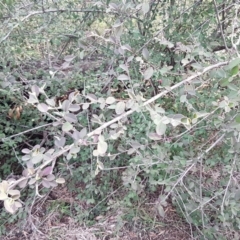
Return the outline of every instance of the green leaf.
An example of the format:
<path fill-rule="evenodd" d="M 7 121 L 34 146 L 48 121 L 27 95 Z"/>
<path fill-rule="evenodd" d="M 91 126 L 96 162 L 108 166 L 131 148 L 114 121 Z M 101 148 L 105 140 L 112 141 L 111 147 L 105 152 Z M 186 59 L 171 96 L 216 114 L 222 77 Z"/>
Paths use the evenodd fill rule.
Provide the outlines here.
<path fill-rule="evenodd" d="M 239 70 L 239 66 L 236 66 L 232 68 L 230 74 L 231 72 L 231 76 L 232 76 L 237 74 Z"/>
<path fill-rule="evenodd" d="M 153 73 L 154 72 L 152 67 L 149 67 L 144 73 L 144 80 L 148 80 L 152 77 Z"/>
<path fill-rule="evenodd" d="M 121 64 L 118 66 L 124 70 L 124 71 L 128 72 L 128 68 L 127 65 L 123 64 Z"/>
<path fill-rule="evenodd" d="M 185 117 L 186 118 L 182 118 L 181 121 L 184 125 L 190 125 L 190 119 Z"/>
<path fill-rule="evenodd" d="M 85 103 L 82 105 L 82 109 L 85 110 L 89 108 L 90 104 L 89 103 Z"/>
<path fill-rule="evenodd" d="M 8 197 L 8 195 L 6 193 L 2 192 L 0 192 L 0 199 L 1 201 L 7 199 Z"/>
<path fill-rule="evenodd" d="M 56 102 L 55 99 L 47 99 L 46 101 L 48 105 L 53 106 L 51 107 L 55 107 Z"/>
<path fill-rule="evenodd" d="M 77 122 L 77 118 L 76 115 L 75 115 L 72 113 L 67 113 L 64 115 L 64 119 L 69 122 L 72 123 L 76 123 Z"/>
<path fill-rule="evenodd" d="M 14 209 L 14 200 L 13 200 L 10 198 L 6 199 L 4 202 L 4 206 L 6 210 L 7 211 L 12 214 L 14 214 L 16 209 Z"/>
<path fill-rule="evenodd" d="M 236 92 L 239 90 L 239 89 L 240 88 L 235 85 L 230 83 L 228 86 L 229 89 Z"/>
<path fill-rule="evenodd" d="M 65 137 L 60 137 L 60 138 L 56 136 L 55 137 L 54 144 L 59 148 L 63 147 L 65 145 L 66 139 Z"/>
<path fill-rule="evenodd" d="M 129 44 L 127 44 L 120 47 L 124 50 L 130 51 L 131 53 L 132 50 Z"/>
<path fill-rule="evenodd" d="M 143 48 L 142 53 L 143 56 L 145 60 L 148 60 L 149 58 L 149 52 L 147 48 Z"/>
<path fill-rule="evenodd" d="M 48 182 L 49 181 L 53 181 L 55 178 L 56 177 L 52 174 L 49 174 L 47 177 Z"/>
<path fill-rule="evenodd" d="M 97 149 L 98 153 L 102 155 L 102 154 L 106 153 L 108 146 L 108 144 L 107 143 L 103 141 L 99 141 L 97 147 Z"/>
<path fill-rule="evenodd" d="M 23 150 L 22 148 L 22 153 L 28 154 L 31 153 L 31 150 L 30 150 L 26 148 L 24 148 Z"/>
<path fill-rule="evenodd" d="M 166 128 L 166 124 L 165 124 L 161 122 L 159 122 L 156 127 L 156 131 L 158 135 L 162 135 L 165 134 Z"/>
<path fill-rule="evenodd" d="M 228 64 L 227 69 L 231 69 L 240 64 L 240 58 L 237 58 L 233 60 Z"/>
<path fill-rule="evenodd" d="M 71 155 L 72 154 L 76 154 L 80 151 L 80 147 L 76 146 L 73 146 L 70 150 Z"/>
<path fill-rule="evenodd" d="M 117 115 L 118 114 L 119 115 L 125 112 L 125 103 L 123 102 L 118 102 L 115 109 Z"/>
<path fill-rule="evenodd" d="M 223 87 L 230 85 L 229 84 L 229 80 L 227 77 L 226 79 L 222 79 L 220 82 L 220 86 Z"/>
<path fill-rule="evenodd" d="M 162 206 L 159 204 L 158 207 L 158 211 L 161 217 L 164 218 L 165 214 L 165 212 Z"/>
<path fill-rule="evenodd" d="M 29 155 L 25 155 L 22 157 L 22 161 L 27 161 L 31 159 L 31 156 Z"/>
<path fill-rule="evenodd" d="M 37 103 L 39 102 L 37 97 L 35 93 L 33 93 L 29 92 L 29 98 L 27 102 L 32 104 Z"/>
<path fill-rule="evenodd" d="M 87 128 L 86 127 L 82 129 L 79 133 L 80 140 L 81 139 L 83 139 L 87 134 Z"/>
<path fill-rule="evenodd" d="M 62 104 L 62 108 L 64 112 L 67 112 L 69 109 L 71 102 L 68 100 L 64 100 Z"/>
<path fill-rule="evenodd" d="M 74 112 L 79 111 L 80 110 L 80 106 L 77 104 L 72 104 L 71 106 L 70 104 L 69 111 Z"/>
<path fill-rule="evenodd" d="M 108 104 L 112 104 L 117 100 L 113 97 L 109 97 L 106 99 L 106 103 Z"/>
<path fill-rule="evenodd" d="M 162 139 L 162 136 L 161 136 L 156 133 L 149 133 L 148 136 L 151 140 L 158 140 Z"/>
<path fill-rule="evenodd" d="M 39 87 L 37 85 L 33 85 L 31 88 L 33 95 L 34 93 L 37 97 L 39 95 L 40 91 Z"/>
<path fill-rule="evenodd" d="M 102 162 L 98 160 L 97 164 L 99 168 L 99 169 L 103 170 L 104 168 L 104 166 Z"/>
<path fill-rule="evenodd" d="M 144 15 L 149 12 L 150 8 L 150 6 L 148 2 L 144 2 L 142 5 L 142 10 Z"/>
<path fill-rule="evenodd" d="M 105 140 L 104 136 L 103 135 L 99 135 L 98 138 L 98 140 L 104 142 Z"/>
<path fill-rule="evenodd" d="M 201 65 L 198 63 L 194 63 L 190 65 L 192 66 L 192 67 L 198 70 L 201 70 L 202 69 L 202 65 Z"/>
<path fill-rule="evenodd" d="M 67 122 L 65 122 L 62 127 L 62 131 L 67 132 L 69 132 L 73 127 L 73 125 L 71 123 Z"/>
<path fill-rule="evenodd" d="M 129 80 L 129 77 L 125 74 L 120 74 L 117 79 L 122 81 Z"/>
<path fill-rule="evenodd" d="M 14 200 L 19 198 L 20 196 L 20 191 L 18 190 L 10 189 L 8 192 L 8 193 Z"/>
<path fill-rule="evenodd" d="M 48 111 L 48 105 L 44 103 L 39 103 L 37 106 L 37 107 L 40 112 L 44 112 L 43 113 Z"/>
<path fill-rule="evenodd" d="M 65 183 L 65 179 L 63 178 L 57 178 L 56 181 L 56 183 L 63 184 Z"/>
<path fill-rule="evenodd" d="M 239 114 L 235 117 L 235 121 L 238 123 L 240 123 L 240 114 Z"/>
<path fill-rule="evenodd" d="M 180 98 L 180 102 L 185 103 L 183 102 L 188 102 L 187 99 L 187 95 L 182 95 Z"/>
<path fill-rule="evenodd" d="M 31 162 L 34 164 L 36 164 L 42 161 L 44 156 L 42 153 L 39 153 L 39 154 L 31 158 Z"/>

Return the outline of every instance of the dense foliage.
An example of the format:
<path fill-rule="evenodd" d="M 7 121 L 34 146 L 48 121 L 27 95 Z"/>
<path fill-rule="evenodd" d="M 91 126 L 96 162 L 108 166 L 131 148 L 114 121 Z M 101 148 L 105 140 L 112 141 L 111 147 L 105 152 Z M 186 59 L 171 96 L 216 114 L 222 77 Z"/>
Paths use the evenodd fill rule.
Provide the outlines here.
<path fill-rule="evenodd" d="M 163 1 L 139 1 L 135 0 L 105 1 L 66 0 L 62 1 L 26 1 L 2 0 L 0 11 L 1 26 L 0 31 L 0 99 L 0 135 L 1 139 L 0 196 L 6 210 L 16 218 L 25 218 L 35 201 L 58 184 L 64 184 L 77 193 L 79 198 L 94 206 L 91 211 L 75 208 L 80 221 L 90 222 L 97 216 L 114 207 L 131 209 L 152 193 L 158 194 L 158 200 L 155 204 L 160 216 L 164 217 L 166 205 L 171 202 L 190 227 L 192 239 L 195 235 L 202 239 L 230 239 L 234 236 L 239 240 L 240 218 L 239 154 L 240 150 L 240 115 L 239 111 L 240 95 L 239 73 L 240 59 L 240 2 L 236 0 L 184 1 L 167 0 Z M 2 211 L 2 223 L 12 218 Z M 82 189 L 75 189 L 81 183 Z"/>

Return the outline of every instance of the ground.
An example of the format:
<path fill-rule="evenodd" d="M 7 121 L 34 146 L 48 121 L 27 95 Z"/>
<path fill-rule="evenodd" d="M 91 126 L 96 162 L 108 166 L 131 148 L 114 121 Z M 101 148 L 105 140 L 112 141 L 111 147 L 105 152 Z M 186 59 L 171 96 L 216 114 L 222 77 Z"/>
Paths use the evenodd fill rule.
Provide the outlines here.
<path fill-rule="evenodd" d="M 178 214 L 169 200 L 167 205 L 164 209 L 165 215 L 163 219 L 156 210 L 157 195 L 148 197 L 150 202 L 142 205 L 141 208 L 142 214 L 137 217 L 130 222 L 125 221 L 123 222 L 119 220 L 122 212 L 115 209 L 111 210 L 105 215 L 96 217 L 96 222 L 91 226 L 86 226 L 77 222 L 74 216 L 68 216 L 58 209 L 59 204 L 54 208 L 52 202 L 72 204 L 76 201 L 74 197 L 68 191 L 67 187 L 57 187 L 47 196 L 35 202 L 27 221 L 18 224 L 8 225 L 8 234 L 1 240 L 20 240 L 24 239 L 29 240 L 66 240 L 70 239 L 75 240 L 115 240 L 119 239 L 126 240 L 183 240 L 198 239 L 191 236 L 191 228 Z M 151 224 L 146 225 L 144 215 L 151 219 Z M 80 200 L 77 204 L 85 205 Z"/>

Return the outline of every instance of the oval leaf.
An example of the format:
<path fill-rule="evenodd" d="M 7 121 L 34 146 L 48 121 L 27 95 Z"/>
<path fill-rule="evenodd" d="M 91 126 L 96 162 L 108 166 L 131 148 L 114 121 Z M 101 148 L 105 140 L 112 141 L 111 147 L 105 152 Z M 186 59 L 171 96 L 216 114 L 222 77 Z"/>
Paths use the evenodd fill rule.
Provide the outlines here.
<path fill-rule="evenodd" d="M 72 113 L 67 113 L 64 115 L 64 119 L 69 122 L 72 123 L 73 123 L 77 122 L 77 118 L 76 115 L 75 115 Z"/>
<path fill-rule="evenodd" d="M 22 153 L 28 154 L 32 151 L 26 148 L 24 148 L 23 150 L 22 148 Z"/>
<path fill-rule="evenodd" d="M 118 102 L 115 109 L 116 113 L 116 114 L 120 115 L 120 114 L 124 113 L 125 109 L 125 103 L 123 102 Z"/>
<path fill-rule="evenodd" d="M 166 129 L 166 124 L 165 124 L 161 122 L 159 122 L 156 127 L 156 131 L 158 135 L 163 135 L 165 133 Z"/>
<path fill-rule="evenodd" d="M 108 147 L 107 143 L 103 141 L 99 141 L 97 146 L 97 150 L 99 154 L 102 154 L 106 153 Z"/>
<path fill-rule="evenodd" d="M 40 91 L 38 86 L 36 85 L 35 85 L 31 87 L 32 93 L 34 93 L 37 97 L 39 95 Z"/>
<path fill-rule="evenodd" d="M 143 48 L 142 53 L 143 56 L 145 60 L 148 60 L 149 58 L 149 52 L 147 48 Z"/>
<path fill-rule="evenodd" d="M 49 106 L 44 103 L 41 103 L 37 105 L 37 107 L 39 111 L 45 113 L 43 112 L 47 112 L 49 108 L 47 107 Z"/>
<path fill-rule="evenodd" d="M 65 183 L 65 179 L 63 178 L 58 178 L 57 180 L 56 178 L 56 183 L 63 184 Z"/>
<path fill-rule="evenodd" d="M 144 2 L 142 5 L 142 10 L 144 15 L 149 12 L 150 8 L 150 6 L 148 2 Z"/>
<path fill-rule="evenodd" d="M 122 81 L 129 80 L 129 77 L 125 74 L 120 74 L 117 79 Z"/>
<path fill-rule="evenodd" d="M 7 211 L 12 214 L 14 214 L 15 211 L 14 206 L 14 201 L 11 199 L 9 198 L 4 201 L 4 206 L 6 210 Z"/>
<path fill-rule="evenodd" d="M 106 99 L 106 103 L 108 104 L 112 104 L 117 100 L 113 97 L 109 97 Z"/>
<path fill-rule="evenodd" d="M 55 99 L 47 99 L 46 101 L 48 105 L 53 106 L 51 107 L 55 107 L 56 103 Z"/>
<path fill-rule="evenodd" d="M 49 166 L 45 168 L 44 168 L 41 173 L 43 175 L 41 176 L 46 176 L 50 174 L 52 172 L 52 168 L 53 167 Z"/>
<path fill-rule="evenodd" d="M 148 136 L 151 140 L 160 140 L 163 138 L 161 136 L 156 133 L 149 133 Z"/>
<path fill-rule="evenodd" d="M 147 80 L 151 78 L 153 74 L 153 69 L 154 68 L 150 67 L 144 72 L 144 80 Z"/>
<path fill-rule="evenodd" d="M 76 104 L 72 104 L 71 106 L 70 104 L 69 111 L 74 112 L 75 112 L 80 110 L 80 106 Z"/>
<path fill-rule="evenodd" d="M 73 125 L 71 123 L 67 122 L 65 122 L 62 127 L 62 131 L 67 132 L 69 132 L 73 127 Z"/>

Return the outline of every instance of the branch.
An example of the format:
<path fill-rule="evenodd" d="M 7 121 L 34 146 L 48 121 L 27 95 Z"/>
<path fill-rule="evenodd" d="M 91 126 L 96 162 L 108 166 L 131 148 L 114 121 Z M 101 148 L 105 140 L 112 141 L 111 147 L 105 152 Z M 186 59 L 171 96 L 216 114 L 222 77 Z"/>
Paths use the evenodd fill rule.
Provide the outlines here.
<path fill-rule="evenodd" d="M 41 128 L 53 125 L 53 123 L 49 123 L 47 124 L 41 125 L 31 129 L 21 132 L 17 134 L 12 135 L 8 137 L 2 138 L 1 141 L 3 141 L 3 142 L 14 137 L 22 135 L 27 133 L 30 132 L 34 131 Z"/>
<path fill-rule="evenodd" d="M 184 171 L 175 183 L 171 189 L 167 194 L 161 201 L 162 202 L 164 202 L 170 195 L 179 183 L 182 182 L 183 179 L 187 174 L 195 165 L 200 159 L 212 149 L 224 138 L 225 134 L 225 132 L 221 137 L 216 140 L 210 147 L 197 157 L 197 159 L 187 168 L 188 169 Z"/>
<path fill-rule="evenodd" d="M 211 70 L 219 67 L 224 66 L 228 64 L 228 61 L 224 62 L 221 62 L 214 65 L 209 66 L 204 69 L 203 70 L 203 71 L 193 75 L 182 81 L 169 88 L 169 90 L 165 90 L 158 94 L 152 98 L 145 102 L 144 102 L 142 106 L 146 106 L 152 103 L 158 99 L 164 96 L 170 92 L 178 88 L 184 84 L 187 83 L 189 83 L 196 78 Z M 103 124 L 103 125 L 91 132 L 86 136 L 91 137 L 94 135 L 97 134 L 107 127 L 116 122 L 126 117 L 136 111 L 133 109 L 132 109 L 106 123 Z"/>
<path fill-rule="evenodd" d="M 219 15 L 217 7 L 216 0 L 213 0 L 216 13 L 217 19 L 219 26 L 221 34 L 225 47 L 226 50 L 228 50 L 228 48 L 225 38 L 221 22 L 220 21 Z"/>
<path fill-rule="evenodd" d="M 56 13 L 73 12 L 91 12 L 96 12 L 103 13 L 105 12 L 100 10 L 82 9 L 75 10 L 61 9 L 47 9 L 49 10 L 39 11 L 35 11 L 31 12 L 20 20 L 21 23 L 27 20 L 29 18 L 33 16 L 42 14 L 51 13 Z M 0 40 L 0 44 L 2 44 L 10 35 L 15 28 L 17 28 L 20 24 L 20 23 L 16 23 L 7 34 Z M 113 12 L 109 12 L 109 14 L 119 14 L 114 12 Z"/>
<path fill-rule="evenodd" d="M 143 107 L 148 105 L 152 103 L 158 99 L 164 96 L 170 92 L 178 88 L 184 84 L 189 83 L 198 77 L 213 69 L 215 69 L 228 64 L 228 61 L 225 62 L 221 62 L 207 67 L 201 72 L 199 72 L 178 83 L 166 90 L 158 94 L 142 104 Z M 105 123 L 101 126 L 89 133 L 87 135 L 88 138 L 100 133 L 101 131 L 109 126 L 114 123 L 130 115 L 136 111 L 135 109 L 132 109 L 117 117 L 108 122 Z M 69 151 L 74 145 L 75 144 L 71 144 L 66 146 L 57 152 L 48 160 L 43 163 L 35 169 L 36 172 L 42 169 L 50 164 L 50 163 Z M 29 176 L 27 177 L 23 177 L 15 182 L 12 183 L 11 188 L 12 188 L 25 179 L 32 177 L 33 176 Z M 216 145 L 214 144 L 208 149 L 203 153 L 206 153 L 212 149 L 210 148 Z M 186 172 L 191 171 L 189 170 L 193 167 L 195 163 L 193 163 Z M 79 144 L 81 144 L 80 142 L 79 140 Z"/>

